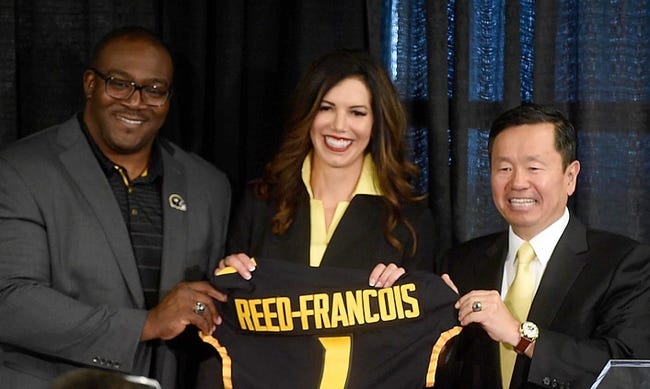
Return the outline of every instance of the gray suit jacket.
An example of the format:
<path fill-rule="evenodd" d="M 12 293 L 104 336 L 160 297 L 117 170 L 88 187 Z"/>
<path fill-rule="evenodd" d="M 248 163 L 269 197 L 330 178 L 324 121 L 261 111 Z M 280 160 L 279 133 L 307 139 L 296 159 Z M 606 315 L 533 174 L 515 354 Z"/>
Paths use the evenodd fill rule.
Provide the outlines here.
<path fill-rule="evenodd" d="M 140 375 L 147 375 L 151 361 L 155 360 L 160 374 L 157 378 L 165 388 L 177 387 L 177 368 L 186 355 L 197 355 L 187 342 L 139 342 L 147 312 L 144 308 L 144 298 L 129 235 L 113 193 L 74 116 L 68 121 L 21 140 L 0 153 L 0 388 L 45 388 L 55 377 L 75 367 L 99 367 Z M 190 154 L 167 142 L 161 142 L 164 174 L 162 191 L 164 231 L 160 292 L 162 297 L 180 280 L 194 281 L 207 278 L 223 254 L 230 202 L 230 187 L 225 175 L 196 155 Z M 180 195 L 187 205 L 185 211 L 172 207 L 169 199 L 172 194 Z"/>
<path fill-rule="evenodd" d="M 517 359 L 510 388 L 589 388 L 608 359 L 646 359 L 650 358 L 650 247 L 621 236 L 605 232 L 588 229 L 572 214 L 569 223 L 557 244 L 549 261 L 532 304 L 528 318 L 540 327 L 540 336 L 536 343 L 532 360 L 520 355 Z M 507 232 L 470 240 L 449 252 L 445 265 L 440 271 L 449 273 L 463 295 L 471 290 L 500 290 L 508 243 Z M 485 331 L 477 325 L 471 325 L 463 329 L 458 338 L 455 359 L 455 382 L 441 387 L 458 388 L 499 388 L 501 384 L 498 344 L 490 339 Z"/>

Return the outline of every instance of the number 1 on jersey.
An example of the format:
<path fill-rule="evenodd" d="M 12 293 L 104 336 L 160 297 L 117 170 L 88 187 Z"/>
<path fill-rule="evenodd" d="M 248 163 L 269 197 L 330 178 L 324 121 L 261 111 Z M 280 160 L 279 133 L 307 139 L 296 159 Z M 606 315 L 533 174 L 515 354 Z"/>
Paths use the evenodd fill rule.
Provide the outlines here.
<path fill-rule="evenodd" d="M 352 341 L 351 336 L 342 336 L 338 337 L 319 337 L 319 340 L 325 350 L 323 361 L 323 368 L 321 382 L 319 388 L 324 389 L 344 388 L 347 378 L 350 366 L 351 352 L 351 345 Z"/>

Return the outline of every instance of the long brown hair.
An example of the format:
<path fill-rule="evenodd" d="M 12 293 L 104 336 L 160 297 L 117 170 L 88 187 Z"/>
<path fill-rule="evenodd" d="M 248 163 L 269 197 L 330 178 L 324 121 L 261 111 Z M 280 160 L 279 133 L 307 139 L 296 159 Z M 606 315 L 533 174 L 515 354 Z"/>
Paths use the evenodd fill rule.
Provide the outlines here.
<path fill-rule="evenodd" d="M 419 169 L 407 159 L 406 128 L 406 115 L 397 93 L 384 68 L 366 52 L 360 51 L 341 50 L 327 54 L 313 63 L 297 85 L 292 98 L 284 135 L 279 151 L 266 166 L 264 177 L 251 183 L 255 194 L 261 198 L 270 199 L 275 203 L 276 211 L 272 219 L 272 231 L 276 234 L 283 234 L 292 224 L 298 198 L 304 191 L 301 175 L 302 163 L 313 147 L 309 134 L 311 126 L 324 96 L 333 87 L 346 78 L 355 77 L 363 81 L 370 91 L 372 112 L 374 117 L 371 139 L 367 150 L 371 155 L 376 166 L 378 184 L 389 212 L 384 225 L 384 234 L 389 243 L 401 252 L 405 251 L 403 245 L 392 232 L 401 221 L 409 230 L 413 243 L 410 252 L 414 254 L 417 243 L 417 236 L 411 223 L 403 218 L 401 210 L 405 202 L 421 200 L 424 196 L 417 194 L 412 184 L 419 174 Z"/>

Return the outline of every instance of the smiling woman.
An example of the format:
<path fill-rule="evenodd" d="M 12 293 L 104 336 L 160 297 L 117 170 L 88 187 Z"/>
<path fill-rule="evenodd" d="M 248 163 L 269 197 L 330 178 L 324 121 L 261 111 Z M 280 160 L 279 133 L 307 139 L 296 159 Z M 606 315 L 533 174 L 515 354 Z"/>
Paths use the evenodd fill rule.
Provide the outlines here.
<path fill-rule="evenodd" d="M 252 182 L 230 228 L 227 252 L 233 253 L 220 261 L 219 271 L 230 265 L 250 286 L 264 279 L 262 269 L 284 273 L 283 267 L 309 269 L 313 277 L 308 284 L 319 290 L 333 280 L 339 281 L 356 269 L 365 285 L 356 300 L 349 298 L 357 292 L 349 291 L 345 295 L 350 307 L 343 304 L 342 294 L 333 294 L 331 312 L 342 320 L 354 311 L 353 307 L 375 293 L 382 297 L 396 289 L 406 298 L 408 293 L 394 286 L 406 272 L 419 269 L 431 272 L 428 276 L 443 284 L 433 273 L 434 243 L 433 219 L 427 205 L 411 184 L 418 176 L 418 170 L 407 158 L 406 136 L 406 117 L 399 98 L 383 67 L 365 51 L 335 51 L 313 62 L 297 86 L 290 107 L 289 117 L 279 151 L 266 166 L 264 177 Z M 325 350 L 323 371 L 335 364 L 339 373 L 347 370 L 340 361 L 350 360 L 353 341 L 349 335 L 318 345 L 319 350 Z M 300 353 L 290 354 L 281 347 L 273 347 L 273 353 L 265 353 L 263 344 L 255 343 L 255 354 L 271 360 L 304 360 Z M 301 303 L 307 312 L 317 312 L 320 321 L 330 299 L 317 292 L 318 298 L 305 297 Z M 453 299 L 446 303 L 441 300 L 444 293 L 427 294 L 455 321 L 454 294 L 443 286 Z M 284 287 L 274 287 L 274 296 L 292 293 L 293 283 L 283 282 Z M 206 342 L 227 341 L 222 330 L 218 329 Z M 225 370 L 234 365 L 223 352 L 224 347 L 218 347 Z M 401 352 L 412 343 L 393 339 L 392 345 Z M 415 367 L 417 357 L 402 365 L 424 373 L 425 366 Z M 320 387 L 334 387 L 328 379 L 336 374 L 324 374 Z M 302 274 L 286 272 L 299 282 L 305 280 Z M 408 309 L 394 301 L 391 306 L 399 306 L 400 315 Z M 284 346 L 294 343 L 285 338 L 277 341 Z M 255 378 L 264 377 L 265 372 L 255 369 Z M 271 300 L 264 300 L 267 304 L 265 311 L 272 312 Z M 272 320 L 282 320 L 278 313 L 271 313 Z M 425 374 L 415 387 L 424 387 Z M 338 363 L 326 363 L 334 354 Z M 226 381 L 232 375 L 224 370 L 223 377 Z M 437 361 L 437 357 L 427 355 L 427 361 Z M 301 373 L 288 374 L 291 381 Z M 347 373 L 335 375 L 344 381 Z M 210 372 L 222 372 L 218 367 Z"/>
<path fill-rule="evenodd" d="M 265 176 L 252 184 L 253 191 L 259 198 L 273 200 L 277 205 L 271 223 L 274 234 L 283 234 L 292 223 L 298 198 L 307 189 L 312 200 L 323 201 L 326 208 L 352 199 L 356 184 L 366 182 L 361 180 L 363 167 L 369 170 L 370 191 L 380 195 L 385 207 L 384 231 L 386 241 L 398 251 L 415 252 L 417 235 L 410 221 L 403 218 L 402 209 L 405 205 L 421 199 L 411 184 L 419 174 L 418 169 L 407 159 L 406 130 L 406 116 L 395 89 L 382 65 L 365 52 L 337 51 L 322 57 L 313 63 L 297 86 L 293 97 L 285 134 L 280 150 L 267 166 Z M 400 224 L 409 231 L 409 244 L 396 238 L 392 232 Z M 311 168 L 307 171 L 305 164 Z"/>
<path fill-rule="evenodd" d="M 358 51 L 336 51 L 322 57 L 313 63 L 296 87 L 290 107 L 286 131 L 278 153 L 267 165 L 265 175 L 251 183 L 251 190 L 242 207 L 246 209 L 256 204 L 265 204 L 265 216 L 243 221 L 261 226 L 260 235 L 248 236 L 251 230 L 247 225 L 233 227 L 231 252 L 249 253 L 256 256 L 270 254 L 265 250 L 251 252 L 251 248 L 267 246 L 266 241 L 274 236 L 290 237 L 299 231 L 305 249 L 296 260 L 316 266 L 333 261 L 339 266 L 371 269 L 382 261 L 395 264 L 372 273 L 371 281 L 379 286 L 390 284 L 404 270 L 400 267 L 432 269 L 433 248 L 431 243 L 433 234 L 431 215 L 412 185 L 420 172 L 407 158 L 406 132 L 406 116 L 395 89 L 382 65 L 367 53 Z M 373 204 L 367 211 L 376 215 L 381 233 L 368 239 L 384 247 L 376 252 L 364 254 L 353 259 L 328 258 L 328 245 L 340 228 L 368 226 L 354 214 L 359 206 L 366 207 L 368 202 Z M 248 260 L 241 270 L 247 277 Z"/>
<path fill-rule="evenodd" d="M 359 78 L 348 77 L 339 82 L 326 93 L 314 118 L 310 131 L 310 137 L 313 147 L 311 171 L 311 185 L 314 198 L 322 201 L 325 212 L 325 226 L 329 227 L 338 201 L 342 200 L 349 201 L 361 173 L 364 162 L 364 156 L 371 137 L 373 124 L 373 114 L 370 93 L 365 83 Z M 336 182 L 329 182 L 332 178 Z"/>

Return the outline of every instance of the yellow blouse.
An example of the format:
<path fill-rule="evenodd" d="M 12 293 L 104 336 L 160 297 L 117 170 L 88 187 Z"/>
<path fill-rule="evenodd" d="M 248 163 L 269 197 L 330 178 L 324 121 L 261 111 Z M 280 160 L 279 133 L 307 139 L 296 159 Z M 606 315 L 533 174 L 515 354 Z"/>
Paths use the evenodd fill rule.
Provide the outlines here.
<path fill-rule="evenodd" d="M 311 173 L 311 152 L 305 159 L 302 166 L 302 179 L 310 197 L 310 266 L 315 267 L 319 267 L 328 244 L 338 224 L 345 213 L 350 202 L 348 201 L 342 201 L 338 202 L 333 218 L 328 231 L 325 221 L 325 211 L 321 200 L 315 199 L 313 193 L 310 183 Z M 376 168 L 370 154 L 366 154 L 364 160 L 361 174 L 351 198 L 358 194 L 373 195 L 380 196 L 381 192 L 377 185 L 376 172 Z"/>

